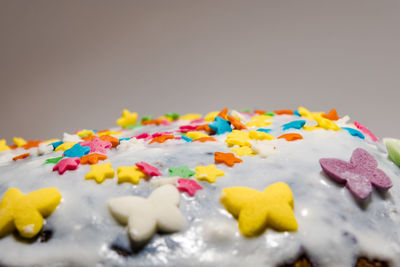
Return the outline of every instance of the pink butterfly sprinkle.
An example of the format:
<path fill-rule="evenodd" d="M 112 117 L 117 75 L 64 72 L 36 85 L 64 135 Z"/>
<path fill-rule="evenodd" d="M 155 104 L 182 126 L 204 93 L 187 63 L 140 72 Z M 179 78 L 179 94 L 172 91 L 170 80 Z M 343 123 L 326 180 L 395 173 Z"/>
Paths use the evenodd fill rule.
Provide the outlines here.
<path fill-rule="evenodd" d="M 80 163 L 80 158 L 78 157 L 74 157 L 70 158 L 65 158 L 61 160 L 53 167 L 53 171 L 58 171 L 60 175 L 64 174 L 67 170 L 73 170 L 77 169 Z"/>
<path fill-rule="evenodd" d="M 181 178 L 179 179 L 178 180 L 178 184 L 177 189 L 181 191 L 186 192 L 188 195 L 193 196 L 195 195 L 196 191 L 202 189 L 202 187 L 194 180 Z"/>
<path fill-rule="evenodd" d="M 370 137 L 373 142 L 377 142 L 379 139 L 366 127 L 361 124 L 357 121 L 355 121 L 354 124 L 359 130 Z"/>
<path fill-rule="evenodd" d="M 319 161 L 324 172 L 334 180 L 340 183 L 345 183 L 347 188 L 357 197 L 361 199 L 367 198 L 372 193 L 372 185 L 379 189 L 388 190 L 392 185 L 392 181 L 381 169 L 377 168 L 378 164 L 374 157 L 365 150 L 361 148 L 358 148 L 354 150 L 349 163 L 340 159 L 328 158 L 323 158 Z"/>
<path fill-rule="evenodd" d="M 140 170 L 148 176 L 160 176 L 162 175 L 160 171 L 155 167 L 151 165 L 144 162 L 139 162 L 135 164 Z"/>

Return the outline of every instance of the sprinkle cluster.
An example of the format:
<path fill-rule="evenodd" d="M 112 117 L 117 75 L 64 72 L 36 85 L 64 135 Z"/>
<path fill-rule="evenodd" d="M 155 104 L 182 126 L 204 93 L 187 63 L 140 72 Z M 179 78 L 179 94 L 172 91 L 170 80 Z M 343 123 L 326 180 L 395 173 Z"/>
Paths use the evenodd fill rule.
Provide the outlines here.
<path fill-rule="evenodd" d="M 192 197 L 208 183 L 217 183 L 219 178 L 230 179 L 220 167 L 224 165 L 232 169 L 246 161 L 246 157 L 258 157 L 265 159 L 279 152 L 281 142 L 301 142 L 315 131 L 342 131 L 352 138 L 358 138 L 371 143 L 379 141 L 371 131 L 358 122 L 348 124 L 348 116 L 340 118 L 334 108 L 329 113 L 319 112 L 312 112 L 301 106 L 296 110 L 277 110 L 269 112 L 265 110 L 248 110 L 238 111 L 225 109 L 208 113 L 204 117 L 200 114 L 188 114 L 181 116 L 176 113 L 169 113 L 159 117 L 145 116 L 138 123 L 138 114 L 125 109 L 117 122 L 119 128 L 102 130 L 84 129 L 71 134 L 65 133 L 62 139 L 40 140 L 27 141 L 19 137 L 14 137 L 14 145 L 8 146 L 5 140 L 0 140 L 0 155 L 6 153 L 13 155 L 12 160 L 17 164 L 25 159 L 38 157 L 60 151 L 56 157 L 48 157 L 42 161 L 44 165 L 53 164 L 54 175 L 61 175 L 79 168 L 89 168 L 81 165 L 90 165 L 90 170 L 82 178 L 86 180 L 93 180 L 100 185 L 107 179 L 114 179 L 116 170 L 117 184 L 130 183 L 134 185 L 151 180 L 159 187 L 146 199 L 132 196 L 125 196 L 108 201 L 111 214 L 120 222 L 129 226 L 129 234 L 134 241 L 141 241 L 149 239 L 157 229 L 168 232 L 180 231 L 183 227 L 184 219 L 178 208 L 179 204 L 179 191 Z M 225 188 L 221 193 L 221 202 L 227 211 L 239 220 L 239 228 L 243 235 L 251 237 L 260 234 L 268 227 L 280 231 L 297 231 L 297 223 L 293 213 L 294 205 L 293 195 L 288 185 L 280 182 L 269 186 L 262 192 L 246 187 Z M 128 166 L 113 166 L 109 159 L 109 151 L 113 150 L 119 153 L 139 147 L 147 148 L 173 146 L 177 144 L 189 146 L 193 143 L 201 144 L 208 142 L 221 142 L 232 152 L 215 151 L 209 155 L 215 164 L 195 166 L 193 170 L 187 166 L 167 166 L 167 172 L 162 172 L 157 165 L 157 158 L 152 162 L 133 162 Z M 320 163 L 323 170 L 335 181 L 345 184 L 356 197 L 364 199 L 370 195 L 373 186 L 387 191 L 392 185 L 390 179 L 383 171 L 377 168 L 376 160 L 367 151 L 358 149 L 354 153 L 349 163 L 339 159 L 321 159 Z M 22 193 L 12 191 L 5 194 L 0 206 L 6 212 L 0 213 L 0 234 L 9 233 L 13 228 L 13 220 L 2 215 L 13 210 L 11 206 L 1 206 L 4 201 L 16 194 L 22 204 L 26 203 Z M 44 214 L 39 211 L 44 217 L 50 215 L 60 202 L 61 195 L 52 189 L 41 189 L 51 193 L 44 194 L 42 199 L 37 193 L 34 198 L 39 204 L 49 202 L 48 198 L 56 199 L 47 206 L 51 211 Z M 400 166 L 400 144 L 398 140 L 391 139 L 386 141 L 391 160 Z M 134 136 L 135 129 L 150 126 L 169 126 L 172 130 L 152 133 L 144 131 Z M 279 125 L 279 135 L 270 128 L 276 116 L 286 116 L 289 122 Z M 39 216 L 32 232 L 20 231 L 22 236 L 31 237 L 39 232 L 42 223 Z M 140 217 L 143 222 L 129 222 L 134 217 Z M 35 210 L 35 207 L 24 207 L 28 211 Z M 153 212 L 143 212 L 144 208 Z"/>

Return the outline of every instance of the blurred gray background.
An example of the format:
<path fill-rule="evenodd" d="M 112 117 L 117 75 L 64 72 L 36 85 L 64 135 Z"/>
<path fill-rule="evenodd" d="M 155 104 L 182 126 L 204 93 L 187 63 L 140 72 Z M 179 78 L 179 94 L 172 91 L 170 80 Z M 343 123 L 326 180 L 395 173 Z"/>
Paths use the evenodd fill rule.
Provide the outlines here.
<path fill-rule="evenodd" d="M 11 140 L 11 136 L 21 136 L 27 139 L 43 139 L 62 136 L 63 131 L 70 132 L 83 128 L 102 129 L 114 126 L 124 107 L 143 115 L 160 115 L 166 112 L 206 112 L 227 106 L 235 109 L 260 108 L 268 110 L 294 108 L 303 105 L 312 110 L 327 111 L 334 106 L 341 115 L 348 114 L 368 127 L 380 137 L 389 136 L 400 138 L 399 110 L 400 90 L 400 1 L 250 1 L 99 1 L 32 1 L 0 0 L 0 138 Z"/>

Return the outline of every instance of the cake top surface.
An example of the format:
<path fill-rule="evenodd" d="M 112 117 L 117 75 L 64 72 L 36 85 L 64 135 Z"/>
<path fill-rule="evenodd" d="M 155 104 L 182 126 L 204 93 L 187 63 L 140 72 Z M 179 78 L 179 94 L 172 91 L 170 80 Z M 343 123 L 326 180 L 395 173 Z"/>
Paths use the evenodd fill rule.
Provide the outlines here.
<path fill-rule="evenodd" d="M 394 266 L 400 262 L 400 237 L 397 228 L 400 218 L 398 207 L 400 199 L 399 185 L 400 171 L 400 141 L 389 138 L 383 143 L 359 122 L 351 122 L 348 116 L 339 117 L 335 109 L 328 113 L 311 111 L 301 107 L 296 110 L 252 110 L 238 111 L 225 109 L 205 114 L 189 114 L 182 116 L 173 112 L 157 118 L 144 117 L 139 121 L 136 113 L 125 110 L 117 121 L 119 127 L 103 130 L 83 129 L 71 134 L 65 133 L 63 138 L 42 141 L 14 138 L 14 145 L 10 146 L 0 139 L 0 251 L 7 251 L 7 255 L 1 256 L 0 263 L 5 265 L 50 264 L 87 266 L 121 266 L 134 264 L 138 266 L 237 265 L 244 263 L 256 266 L 274 266 L 292 262 L 302 255 L 306 255 L 314 264 L 322 266 L 353 266 L 361 256 L 382 260 Z"/>

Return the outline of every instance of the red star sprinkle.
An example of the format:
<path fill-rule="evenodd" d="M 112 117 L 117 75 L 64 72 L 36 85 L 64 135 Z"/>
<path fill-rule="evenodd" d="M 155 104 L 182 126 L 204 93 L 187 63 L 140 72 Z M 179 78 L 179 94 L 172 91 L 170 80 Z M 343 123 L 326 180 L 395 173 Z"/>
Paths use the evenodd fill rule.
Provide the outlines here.
<path fill-rule="evenodd" d="M 215 152 L 215 163 L 223 163 L 230 167 L 231 167 L 236 163 L 240 163 L 243 161 L 239 158 L 235 157 L 233 153 L 229 153 Z"/>

